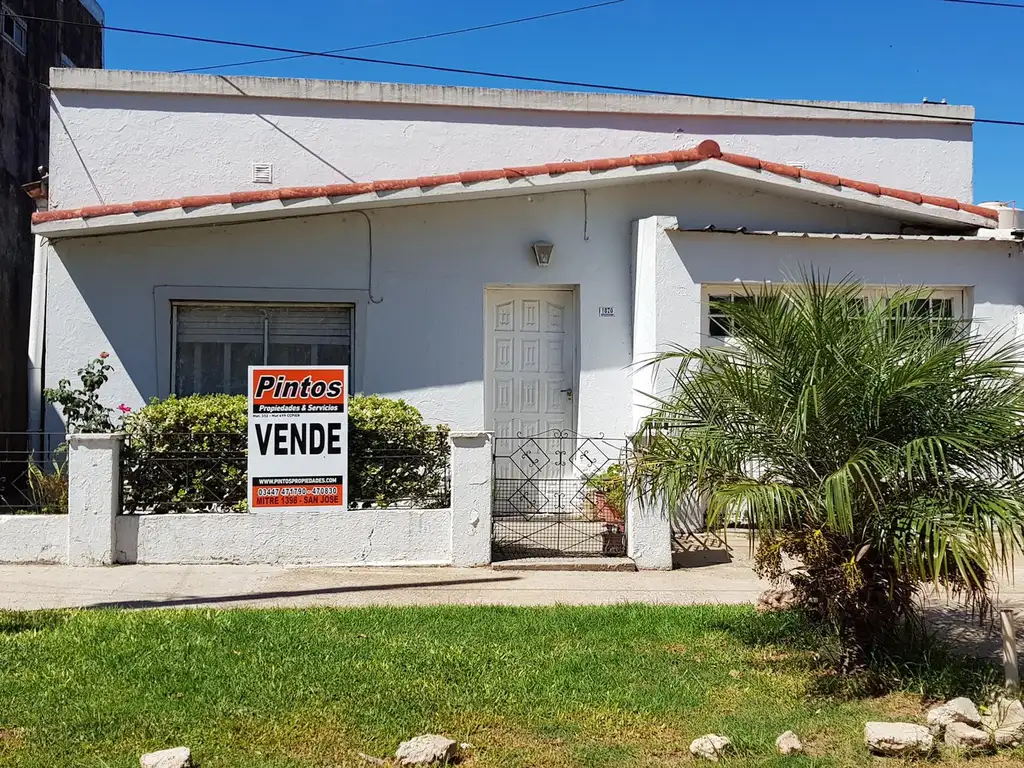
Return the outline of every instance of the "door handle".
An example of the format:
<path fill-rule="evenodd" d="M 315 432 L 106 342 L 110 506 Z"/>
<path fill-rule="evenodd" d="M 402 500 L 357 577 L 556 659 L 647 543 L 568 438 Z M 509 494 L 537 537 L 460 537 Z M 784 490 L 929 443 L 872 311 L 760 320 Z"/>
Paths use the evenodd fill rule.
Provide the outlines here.
<path fill-rule="evenodd" d="M 564 389 L 558 390 L 562 393 L 567 395 L 568 399 L 570 399 L 571 400 L 573 396 L 573 392 L 572 388 L 566 388 L 568 389 Z"/>

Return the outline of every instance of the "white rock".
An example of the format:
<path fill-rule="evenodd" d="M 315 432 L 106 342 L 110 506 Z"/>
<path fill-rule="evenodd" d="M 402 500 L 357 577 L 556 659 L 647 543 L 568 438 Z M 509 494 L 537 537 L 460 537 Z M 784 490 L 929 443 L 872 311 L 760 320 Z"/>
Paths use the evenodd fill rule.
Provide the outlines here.
<path fill-rule="evenodd" d="M 401 743 L 396 753 L 396 758 L 401 765 L 445 765 L 453 762 L 458 758 L 459 750 L 457 742 L 440 735 L 427 734 L 416 737 L 408 741 Z"/>
<path fill-rule="evenodd" d="M 140 768 L 191 768 L 192 764 L 190 748 L 184 747 L 178 747 L 145 754 L 140 757 Z"/>
<path fill-rule="evenodd" d="M 948 746 L 959 749 L 974 749 L 987 747 L 992 743 L 989 734 L 985 731 L 962 722 L 952 722 L 945 727 L 944 743 Z"/>
<path fill-rule="evenodd" d="M 803 750 L 803 746 L 801 741 L 797 735 L 792 730 L 788 730 L 777 738 L 775 744 L 780 755 L 802 754 Z"/>
<path fill-rule="evenodd" d="M 876 754 L 886 755 L 928 754 L 933 749 L 934 739 L 928 727 L 909 723 L 869 722 L 865 725 L 864 737 L 867 747 Z"/>
<path fill-rule="evenodd" d="M 997 700 L 988 714 L 982 718 L 982 727 L 991 734 L 994 742 L 997 746 L 1009 746 L 1024 742 L 1024 707 L 1020 700 L 1003 697 Z"/>
<path fill-rule="evenodd" d="M 941 736 L 945 728 L 950 724 L 956 722 L 965 723 L 971 726 L 978 726 L 981 722 L 981 717 L 975 705 L 969 698 L 961 697 L 951 700 L 928 711 L 927 716 L 927 722 L 934 736 Z"/>
<path fill-rule="evenodd" d="M 730 748 L 731 742 L 729 738 L 724 736 L 713 734 L 708 734 L 695 739 L 690 745 L 689 750 L 692 755 L 698 758 L 705 759 L 715 762 Z"/>

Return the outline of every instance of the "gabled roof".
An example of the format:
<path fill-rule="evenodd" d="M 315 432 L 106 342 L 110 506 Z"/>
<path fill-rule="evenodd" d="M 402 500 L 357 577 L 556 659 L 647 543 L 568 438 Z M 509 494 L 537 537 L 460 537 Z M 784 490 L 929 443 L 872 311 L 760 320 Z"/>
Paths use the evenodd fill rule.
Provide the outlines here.
<path fill-rule="evenodd" d="M 35 233 L 52 236 L 72 236 L 116 230 L 126 231 L 220 221 L 227 217 L 253 220 L 400 204 L 404 205 L 440 201 L 454 197 L 482 198 L 585 186 L 592 181 L 642 180 L 689 170 L 722 173 L 748 181 L 769 181 L 792 194 L 830 198 L 832 202 L 881 211 L 891 216 L 957 227 L 993 227 L 999 216 L 995 210 L 952 199 L 888 187 L 722 151 L 717 143 L 709 139 L 690 149 L 589 160 L 463 172 L 444 175 L 343 184 L 282 188 L 140 201 L 44 211 L 32 215 Z"/>

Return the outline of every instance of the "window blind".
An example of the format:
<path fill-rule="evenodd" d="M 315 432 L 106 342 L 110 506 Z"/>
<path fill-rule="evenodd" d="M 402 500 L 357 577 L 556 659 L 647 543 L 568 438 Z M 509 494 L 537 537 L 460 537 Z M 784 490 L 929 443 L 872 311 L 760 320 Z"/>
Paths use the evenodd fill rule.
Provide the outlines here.
<path fill-rule="evenodd" d="M 335 306 L 315 306 L 313 307 L 272 307 L 267 310 L 269 326 L 269 340 L 271 344 L 349 344 L 351 337 L 351 311 L 349 307 Z"/>
<path fill-rule="evenodd" d="M 177 344 L 196 343 L 257 343 L 262 345 L 264 340 L 264 311 L 257 307 L 231 306 L 202 306 L 181 305 L 177 306 Z"/>
<path fill-rule="evenodd" d="M 246 374 L 248 365 L 351 365 L 353 307 L 341 305 L 182 304 L 174 305 L 175 329 L 174 372 L 175 392 L 180 395 L 196 393 L 244 393 L 247 387 Z"/>

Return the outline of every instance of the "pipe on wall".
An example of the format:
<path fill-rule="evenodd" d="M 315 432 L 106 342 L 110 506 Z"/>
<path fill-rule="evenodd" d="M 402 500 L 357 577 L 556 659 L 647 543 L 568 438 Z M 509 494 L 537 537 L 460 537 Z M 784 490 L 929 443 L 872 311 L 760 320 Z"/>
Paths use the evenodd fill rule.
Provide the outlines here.
<path fill-rule="evenodd" d="M 42 440 L 44 412 L 43 403 L 44 369 L 44 348 L 46 313 L 47 281 L 48 276 L 46 251 L 44 238 L 37 235 L 34 239 L 33 267 L 28 350 L 28 425 L 32 435 L 32 451 L 34 456 L 43 449 Z"/>

